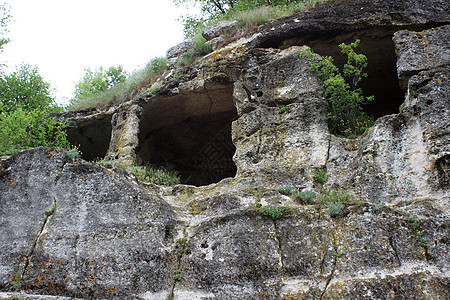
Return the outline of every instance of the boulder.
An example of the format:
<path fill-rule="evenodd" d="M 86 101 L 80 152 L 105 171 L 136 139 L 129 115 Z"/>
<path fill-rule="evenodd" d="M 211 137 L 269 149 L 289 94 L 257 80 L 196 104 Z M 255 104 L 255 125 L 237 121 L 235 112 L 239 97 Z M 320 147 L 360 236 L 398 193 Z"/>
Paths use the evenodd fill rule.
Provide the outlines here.
<path fill-rule="evenodd" d="M 208 41 L 223 35 L 232 36 L 238 35 L 237 34 L 240 29 L 240 27 L 237 21 L 223 21 L 207 27 L 203 30 L 202 35 Z"/>
<path fill-rule="evenodd" d="M 167 58 L 170 59 L 175 58 L 179 56 L 187 51 L 193 47 L 194 43 L 185 41 L 167 50 L 166 55 Z"/>

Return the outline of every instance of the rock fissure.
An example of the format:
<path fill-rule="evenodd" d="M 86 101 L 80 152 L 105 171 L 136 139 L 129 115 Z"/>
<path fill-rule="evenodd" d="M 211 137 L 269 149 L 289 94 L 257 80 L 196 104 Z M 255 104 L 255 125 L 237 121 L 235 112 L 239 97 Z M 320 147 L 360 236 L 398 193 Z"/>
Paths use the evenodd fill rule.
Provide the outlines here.
<path fill-rule="evenodd" d="M 24 280 L 25 275 L 33 255 L 38 244 L 38 243 L 42 236 L 48 223 L 50 218 L 52 217 L 55 212 L 57 208 L 57 205 L 56 198 L 54 198 L 54 202 L 52 207 L 45 211 L 44 212 L 45 218 L 43 222 L 42 226 L 28 254 L 26 255 L 23 268 L 19 271 L 21 274 L 21 279 Z"/>
<path fill-rule="evenodd" d="M 399 257 L 399 255 L 397 251 L 397 247 L 394 244 L 393 240 L 393 236 L 391 234 L 389 237 L 389 244 L 392 249 L 393 249 L 395 258 L 399 268 L 400 266 L 401 268 L 402 264 L 401 261 Z"/>
<path fill-rule="evenodd" d="M 323 290 L 320 295 L 320 298 L 318 299 L 323 300 L 324 298 L 325 292 L 326 292 L 328 288 L 330 283 L 333 278 L 336 268 L 337 264 L 337 260 L 338 258 L 336 257 L 337 253 L 337 249 L 335 249 L 334 257 L 333 261 L 332 268 L 331 272 L 327 279 Z"/>

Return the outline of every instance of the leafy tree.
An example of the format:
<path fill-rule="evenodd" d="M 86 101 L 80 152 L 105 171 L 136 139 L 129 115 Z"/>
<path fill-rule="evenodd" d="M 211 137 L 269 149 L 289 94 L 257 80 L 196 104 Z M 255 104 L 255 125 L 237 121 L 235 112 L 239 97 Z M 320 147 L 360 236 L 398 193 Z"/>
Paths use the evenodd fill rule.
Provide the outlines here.
<path fill-rule="evenodd" d="M 23 149 L 25 149 L 42 146 L 67 148 L 69 144 L 66 138 L 67 136 L 64 129 L 65 123 L 60 121 L 55 117 L 50 114 L 53 110 L 49 107 L 30 110 L 24 110 L 21 106 L 16 109 L 8 113 L 4 112 L 0 113 L 0 154 L 12 155 Z M 0 109 L 3 107 L 0 104 Z"/>
<path fill-rule="evenodd" d="M 71 102 L 72 104 L 82 98 L 105 91 L 110 88 L 126 80 L 127 75 L 122 66 L 113 66 L 108 69 L 101 67 L 97 70 L 85 69 L 85 73 L 82 78 L 75 86 L 75 95 Z"/>
<path fill-rule="evenodd" d="M 9 22 L 11 19 L 10 10 L 9 6 L 5 3 L 1 3 L 0 6 L 0 52 L 4 51 L 3 50 L 3 48 L 9 41 L 9 39 L 5 37 L 5 35 L 8 31 L 7 26 Z M 4 65 L 0 65 L 0 69 L 2 66 Z"/>
<path fill-rule="evenodd" d="M 373 96 L 365 97 L 362 90 L 358 86 L 362 79 L 368 76 L 363 71 L 367 66 L 367 59 L 365 55 L 355 53 L 354 49 L 359 45 L 360 41 L 357 40 L 349 45 L 343 43 L 339 45 L 342 53 L 347 55 L 348 59 L 343 69 L 343 73 L 334 65 L 333 58 L 329 56 L 323 57 L 316 56 L 309 48 L 301 54 L 308 57 L 312 62 L 310 69 L 323 81 L 323 85 L 325 89 L 325 94 L 330 104 L 330 108 L 327 117 L 330 131 L 335 134 L 346 137 L 354 137 L 363 133 L 369 127 L 373 125 L 373 120 L 362 109 L 362 105 L 374 100 Z"/>
<path fill-rule="evenodd" d="M 54 106 L 55 102 L 51 94 L 50 84 L 43 79 L 39 73 L 38 68 L 27 64 L 23 64 L 13 72 L 0 77 L 0 102 L 2 105 L 2 110 L 5 112 L 10 112 L 15 110 L 20 107 L 26 110 L 31 110 L 39 108 L 45 108 L 50 106 Z"/>

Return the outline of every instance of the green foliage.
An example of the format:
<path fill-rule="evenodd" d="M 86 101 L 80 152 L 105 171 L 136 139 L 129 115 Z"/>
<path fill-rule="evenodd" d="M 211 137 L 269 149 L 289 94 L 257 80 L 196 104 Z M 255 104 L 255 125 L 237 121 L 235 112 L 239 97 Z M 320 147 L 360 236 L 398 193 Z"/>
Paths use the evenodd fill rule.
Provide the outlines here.
<path fill-rule="evenodd" d="M 159 185 L 172 186 L 180 183 L 180 177 L 176 171 L 167 171 L 163 169 L 159 169 L 149 166 L 134 166 L 127 169 L 127 171 L 133 174 L 137 177 L 139 181 L 151 183 Z"/>
<path fill-rule="evenodd" d="M 100 165 L 108 168 L 113 167 L 113 163 L 111 161 L 103 159 L 99 159 L 101 160 L 96 160 L 98 161 L 94 162 Z"/>
<path fill-rule="evenodd" d="M 322 184 L 326 182 L 327 181 L 327 177 L 325 171 L 323 169 L 319 169 L 315 174 L 313 180 L 314 178 L 314 182 Z"/>
<path fill-rule="evenodd" d="M 325 91 L 325 95 L 330 103 L 329 111 L 327 117 L 330 132 L 336 135 L 346 137 L 354 137 L 363 133 L 373 124 L 373 119 L 363 112 L 361 106 L 374 100 L 374 96 L 365 97 L 362 91 L 358 86 L 362 79 L 368 76 L 363 71 L 367 66 L 367 59 L 365 55 L 355 53 L 354 50 L 361 42 L 357 40 L 349 45 L 343 43 L 339 45 L 342 53 L 347 55 L 348 59 L 343 69 L 343 73 L 334 65 L 333 58 L 329 56 L 321 57 L 316 56 L 309 48 L 301 54 L 307 56 L 312 62 L 310 69 L 322 80 Z"/>
<path fill-rule="evenodd" d="M 57 208 L 57 204 L 55 203 L 51 208 L 44 211 L 44 212 L 46 216 L 50 216 L 54 214 Z"/>
<path fill-rule="evenodd" d="M 196 58 L 202 57 L 203 56 L 211 52 L 212 51 L 212 47 L 210 43 L 207 43 L 205 38 L 199 32 L 194 35 L 193 39 L 194 45 L 192 49 L 190 49 L 184 53 L 179 63 L 182 66 L 188 65 L 194 62 Z"/>
<path fill-rule="evenodd" d="M 58 121 L 56 117 L 50 117 L 51 109 L 35 109 L 27 111 L 20 107 L 15 110 L 8 113 L 4 112 L 0 114 L 0 154 L 12 155 L 22 150 L 41 146 L 66 148 L 69 144 L 67 140 L 67 136 L 64 127 L 66 122 Z"/>
<path fill-rule="evenodd" d="M 373 204 L 372 206 L 372 210 L 373 212 L 377 212 L 381 209 L 381 205 L 379 204 Z"/>
<path fill-rule="evenodd" d="M 7 27 L 9 22 L 11 21 L 10 9 L 9 5 L 5 3 L 1 3 L 0 6 L 0 53 L 3 49 L 3 45 L 4 47 L 9 41 L 9 39 L 5 37 L 5 35 L 8 31 Z"/>
<path fill-rule="evenodd" d="M 72 149 L 65 151 L 65 153 L 72 161 L 80 156 L 81 154 L 78 148 L 79 147 L 74 146 Z"/>
<path fill-rule="evenodd" d="M 11 289 L 17 292 L 21 289 L 22 285 L 22 272 L 20 271 L 12 276 L 11 277 Z"/>
<path fill-rule="evenodd" d="M 287 109 L 285 108 L 287 107 L 283 106 L 279 108 L 279 113 L 281 114 L 285 113 Z"/>
<path fill-rule="evenodd" d="M 424 247 L 424 248 L 428 246 L 428 244 L 424 239 L 422 235 L 423 234 L 423 230 L 421 230 L 421 226 L 419 221 L 412 215 L 411 215 L 407 217 L 407 220 L 410 222 L 411 228 L 410 236 L 414 238 L 418 244 L 419 246 Z"/>
<path fill-rule="evenodd" d="M 185 245 L 187 243 L 188 239 L 186 238 L 180 238 L 176 240 L 176 243 L 181 245 Z"/>
<path fill-rule="evenodd" d="M 339 202 L 326 202 L 327 209 L 326 213 L 333 217 L 343 216 L 343 212 L 344 204 L 343 204 Z"/>
<path fill-rule="evenodd" d="M 79 82 L 75 84 L 75 94 L 74 98 L 70 100 L 70 106 L 73 106 L 81 99 L 91 96 L 91 95 L 101 93 L 114 86 L 125 81 L 127 75 L 122 66 L 113 66 L 108 69 L 101 67 L 97 70 L 85 69 L 85 73 L 82 78 Z"/>
<path fill-rule="evenodd" d="M 285 206 L 262 206 L 258 208 L 257 207 L 258 212 L 262 215 L 268 217 L 269 217 L 273 220 L 275 220 L 279 219 L 285 215 L 290 211 L 289 207 Z"/>
<path fill-rule="evenodd" d="M 190 64 L 194 62 L 195 60 L 195 58 L 193 52 L 189 50 L 185 53 L 184 53 L 179 61 L 179 63 L 181 66 L 185 66 Z"/>
<path fill-rule="evenodd" d="M 284 195 L 290 196 L 295 190 L 292 186 L 283 186 L 281 187 L 275 188 L 274 190 Z"/>
<path fill-rule="evenodd" d="M 353 201 L 354 197 L 349 191 L 331 191 L 322 189 L 320 192 L 319 199 L 320 202 L 323 203 L 333 202 L 346 204 L 352 201 Z"/>
<path fill-rule="evenodd" d="M 174 272 L 173 277 L 173 284 L 175 284 L 183 279 L 181 273 L 182 272 L 178 269 L 177 268 Z"/>
<path fill-rule="evenodd" d="M 295 0 L 206 0 L 171 0 L 178 5 L 189 3 L 199 3 L 203 14 L 198 17 L 187 16 L 180 18 L 184 27 L 184 34 L 186 39 L 191 39 L 206 27 L 224 20 L 237 20 L 241 26 L 251 28 L 265 23 L 269 21 L 297 13 L 308 7 L 328 0 L 305 0 L 301 1 Z"/>
<path fill-rule="evenodd" d="M 291 196 L 293 200 L 299 202 L 309 204 L 313 203 L 316 197 L 316 195 L 314 191 L 308 190 L 307 191 L 301 192 L 294 192 Z"/>
<path fill-rule="evenodd" d="M 120 72 L 113 78 L 120 78 L 120 80 L 116 81 L 105 90 L 101 90 L 98 92 L 90 93 L 71 99 L 69 107 L 70 110 L 76 110 L 94 107 L 106 107 L 113 104 L 129 100 L 134 93 L 147 92 L 150 87 L 163 72 L 166 69 L 167 59 L 163 57 L 155 57 L 142 69 L 134 72 L 124 80 L 120 76 Z M 106 85 L 99 84 L 99 87 L 105 87 Z M 121 75 L 125 75 L 124 71 Z"/>
<path fill-rule="evenodd" d="M 38 68 L 35 66 L 24 64 L 11 73 L 0 76 L 0 97 L 1 111 L 8 113 L 12 112 L 18 108 L 21 108 L 28 111 L 38 109 L 45 109 L 51 106 L 55 106 L 54 98 L 51 95 L 50 84 L 43 79 L 39 73 Z"/>

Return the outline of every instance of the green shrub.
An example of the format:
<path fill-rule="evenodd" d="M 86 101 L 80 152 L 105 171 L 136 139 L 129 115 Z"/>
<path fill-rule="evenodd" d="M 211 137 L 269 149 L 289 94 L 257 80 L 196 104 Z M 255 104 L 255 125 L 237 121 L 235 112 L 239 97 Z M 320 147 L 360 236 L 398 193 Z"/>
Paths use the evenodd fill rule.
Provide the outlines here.
<path fill-rule="evenodd" d="M 190 64 L 194 62 L 195 60 L 193 52 L 189 50 L 185 53 L 184 53 L 178 63 L 182 66 L 185 66 Z"/>
<path fill-rule="evenodd" d="M 379 211 L 381 209 L 381 205 L 379 204 L 373 204 L 372 207 L 372 211 L 375 212 Z"/>
<path fill-rule="evenodd" d="M 281 114 L 285 113 L 287 109 L 285 108 L 287 107 L 283 106 L 279 108 L 279 113 Z"/>
<path fill-rule="evenodd" d="M 279 219 L 289 212 L 289 208 L 285 206 L 262 206 L 258 208 L 257 207 L 258 212 L 262 214 L 264 216 L 270 217 L 272 220 L 276 220 Z"/>
<path fill-rule="evenodd" d="M 108 168 L 113 167 L 113 162 L 108 160 L 102 159 L 98 160 L 94 163 L 96 163 L 100 165 Z"/>
<path fill-rule="evenodd" d="M 354 198 L 352 194 L 348 191 L 332 191 L 321 189 L 319 197 L 319 201 L 322 203 L 326 203 L 330 202 L 341 203 L 345 204 L 350 203 L 353 199 Z"/>
<path fill-rule="evenodd" d="M 79 150 L 77 146 L 72 146 L 72 149 L 68 150 L 65 151 L 65 154 L 73 161 L 77 158 L 82 154 Z"/>
<path fill-rule="evenodd" d="M 44 211 L 44 213 L 46 216 L 50 216 L 54 214 L 57 208 L 57 204 L 55 203 L 51 208 Z"/>
<path fill-rule="evenodd" d="M 331 216 L 333 217 L 342 216 L 343 214 L 343 212 L 344 204 L 343 204 L 339 202 L 326 202 L 326 205 L 328 208 L 326 212 Z"/>
<path fill-rule="evenodd" d="M 56 147 L 67 148 L 69 145 L 64 127 L 66 122 L 58 121 L 56 117 L 51 117 L 51 109 L 37 109 L 26 111 L 20 107 L 15 110 L 7 113 L 6 112 L 0 113 L 0 154 L 7 155 L 12 155 L 22 150 L 41 146 L 50 147 Z"/>
<path fill-rule="evenodd" d="M 327 177 L 325 171 L 323 169 L 319 169 L 315 174 L 313 180 L 314 178 L 314 182 L 322 184 L 326 182 L 327 181 Z"/>
<path fill-rule="evenodd" d="M 273 189 L 276 191 L 284 195 L 291 196 L 291 194 L 296 190 L 291 186 L 282 186 L 284 187 L 280 187 Z"/>
<path fill-rule="evenodd" d="M 294 192 L 292 195 L 293 200 L 299 202 L 309 204 L 313 203 L 316 197 L 316 195 L 314 191 L 312 191 L 306 190 L 308 191 L 300 192 Z"/>
<path fill-rule="evenodd" d="M 422 233 L 423 235 L 423 230 L 421 230 L 421 226 L 419 221 L 412 215 L 411 215 L 407 217 L 407 220 L 410 222 L 411 228 L 410 236 L 414 238 L 418 244 L 419 246 L 424 247 L 424 248 L 428 246 L 428 244 L 423 238 Z"/>
<path fill-rule="evenodd" d="M 182 280 L 183 279 L 181 273 L 182 272 L 178 269 L 174 271 L 173 280 L 173 284 L 174 284 Z"/>
<path fill-rule="evenodd" d="M 365 55 L 355 53 L 354 50 L 361 42 L 357 40 L 349 45 L 343 43 L 339 45 L 342 53 L 347 55 L 348 59 L 343 69 L 343 74 L 333 63 L 333 58 L 329 56 L 321 57 L 316 56 L 309 48 L 301 54 L 307 56 L 312 62 L 310 69 L 323 81 L 323 86 L 325 90 L 325 95 L 330 103 L 330 107 L 327 116 L 328 124 L 330 132 L 336 135 L 351 138 L 364 133 L 366 129 L 373 125 L 373 118 L 369 117 L 366 113 L 362 111 L 362 105 L 374 100 L 374 96 L 365 97 L 362 91 L 358 86 L 362 79 L 368 76 L 363 71 L 367 66 L 367 59 Z"/>
<path fill-rule="evenodd" d="M 210 43 L 207 43 L 206 39 L 200 34 L 198 34 L 193 38 L 194 46 L 192 49 L 194 51 L 194 55 L 199 56 L 203 56 L 211 52 L 212 51 L 212 47 Z"/>
<path fill-rule="evenodd" d="M 180 177 L 176 171 L 167 171 L 163 169 L 160 169 L 149 166 L 134 166 L 127 169 L 127 171 L 133 174 L 137 177 L 139 181 L 151 183 L 159 185 L 172 186 L 180 183 Z"/>

